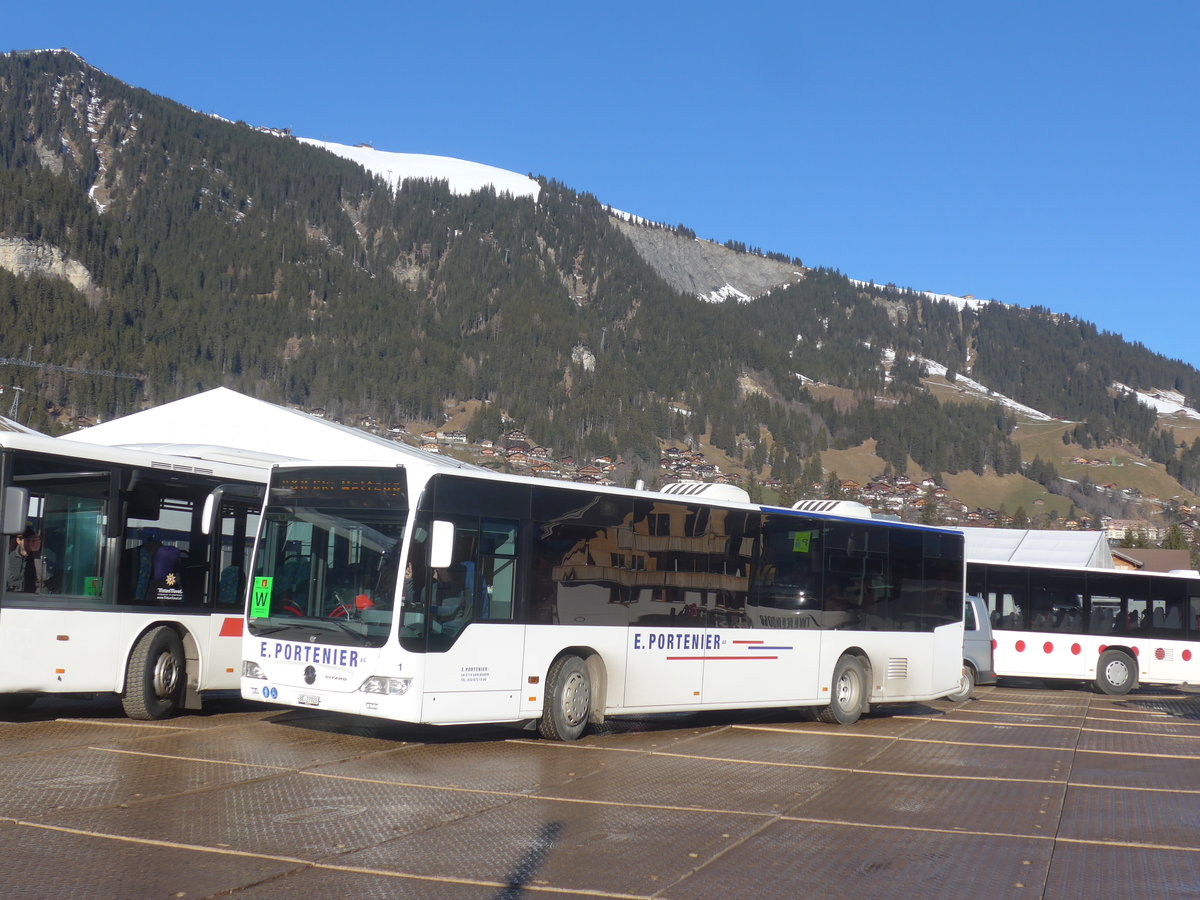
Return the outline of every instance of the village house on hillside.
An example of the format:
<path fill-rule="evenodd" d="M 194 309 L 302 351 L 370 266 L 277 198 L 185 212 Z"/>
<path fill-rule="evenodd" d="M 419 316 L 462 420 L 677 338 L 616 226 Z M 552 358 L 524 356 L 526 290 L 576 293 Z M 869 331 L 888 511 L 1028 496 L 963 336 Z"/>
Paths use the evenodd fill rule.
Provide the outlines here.
<path fill-rule="evenodd" d="M 1157 543 L 1163 541 L 1164 533 L 1162 528 L 1146 520 L 1136 519 L 1110 519 L 1105 526 L 1105 535 L 1111 541 L 1118 542 L 1124 540 L 1127 534 L 1131 534 L 1142 537 L 1151 542 Z"/>

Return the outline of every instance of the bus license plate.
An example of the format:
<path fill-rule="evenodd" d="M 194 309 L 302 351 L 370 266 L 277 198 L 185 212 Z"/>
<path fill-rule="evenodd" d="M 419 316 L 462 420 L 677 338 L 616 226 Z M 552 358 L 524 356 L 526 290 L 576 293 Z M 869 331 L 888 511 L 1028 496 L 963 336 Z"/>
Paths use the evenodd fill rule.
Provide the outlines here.
<path fill-rule="evenodd" d="M 296 696 L 298 705 L 313 706 L 319 706 L 321 698 L 316 695 L 300 694 Z"/>

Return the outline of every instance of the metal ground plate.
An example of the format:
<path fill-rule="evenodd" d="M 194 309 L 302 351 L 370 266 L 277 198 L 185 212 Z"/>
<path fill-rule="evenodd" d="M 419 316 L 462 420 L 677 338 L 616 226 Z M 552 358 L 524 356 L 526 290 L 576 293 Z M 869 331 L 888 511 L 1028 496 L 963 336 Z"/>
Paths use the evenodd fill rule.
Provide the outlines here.
<path fill-rule="evenodd" d="M 1025 685 L 979 688 L 975 701 L 881 708 L 851 727 L 826 726 L 795 710 L 618 719 L 574 744 L 554 744 L 516 728 L 429 728 L 256 706 L 225 698 L 202 713 L 163 723 L 130 723 L 110 701 L 47 700 L 0 722 L 0 883 L 5 897 L 288 898 L 429 898 L 608 897 L 686 900 L 834 895 L 840 900 L 887 897 L 1092 899 L 1200 898 L 1200 690 L 1143 690 L 1124 698 Z"/>

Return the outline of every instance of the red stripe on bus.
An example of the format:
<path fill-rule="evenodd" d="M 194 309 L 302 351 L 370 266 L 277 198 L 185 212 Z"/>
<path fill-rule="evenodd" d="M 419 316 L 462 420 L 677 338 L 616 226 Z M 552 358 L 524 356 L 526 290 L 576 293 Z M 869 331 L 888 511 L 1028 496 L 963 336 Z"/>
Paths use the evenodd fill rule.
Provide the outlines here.
<path fill-rule="evenodd" d="M 239 617 L 235 618 L 227 617 L 223 621 L 219 634 L 220 637 L 241 637 L 243 633 L 243 620 Z"/>

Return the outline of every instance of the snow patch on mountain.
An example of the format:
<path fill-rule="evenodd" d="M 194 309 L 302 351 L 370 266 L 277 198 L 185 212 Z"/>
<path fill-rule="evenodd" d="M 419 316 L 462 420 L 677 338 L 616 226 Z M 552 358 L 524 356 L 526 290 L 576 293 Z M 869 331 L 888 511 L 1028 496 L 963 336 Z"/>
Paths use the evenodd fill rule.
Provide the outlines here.
<path fill-rule="evenodd" d="M 983 385 L 957 372 L 952 384 L 960 393 L 1000 404 L 1030 419 L 1038 421 L 1051 421 L 1053 417 L 989 389 Z M 908 357 L 909 362 L 915 361 L 921 364 L 929 375 L 945 378 L 949 369 L 945 366 L 929 359 L 913 355 Z M 889 371 L 897 358 L 894 348 L 884 348 L 879 354 L 885 369 Z"/>
<path fill-rule="evenodd" d="M 1113 383 L 1113 389 L 1122 393 L 1135 396 L 1140 403 L 1153 409 L 1161 416 L 1170 416 L 1177 415 L 1187 418 L 1200 420 L 1200 412 L 1185 405 L 1186 398 L 1179 391 L 1154 389 L 1148 391 L 1139 391 L 1120 383 Z"/>
<path fill-rule="evenodd" d="M 508 193 L 516 197 L 530 197 L 536 201 L 540 193 L 540 184 L 531 178 L 500 168 L 450 157 L 422 154 L 382 151 L 366 145 L 353 146 L 298 137 L 299 142 L 325 149 L 333 154 L 357 163 L 372 173 L 383 178 L 394 188 L 398 188 L 404 179 L 447 180 L 452 194 L 465 195 L 490 187 L 499 194 Z"/>
<path fill-rule="evenodd" d="M 709 292 L 697 295 L 701 300 L 712 303 L 721 303 L 726 301 L 732 299 L 739 303 L 749 303 L 752 298 L 731 285 L 727 283 L 721 287 Z"/>
<path fill-rule="evenodd" d="M 991 390 L 970 378 L 957 373 L 952 384 L 961 392 L 994 402 L 1036 421 L 1052 421 L 1054 417 Z M 929 374 L 945 377 L 947 373 L 947 367 L 933 361 L 918 357 L 921 364 L 925 366 Z"/>

